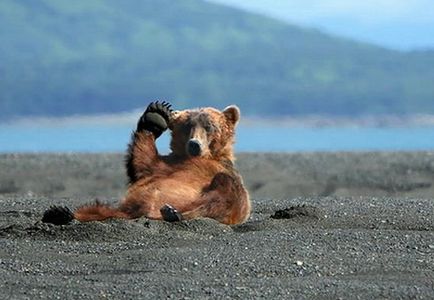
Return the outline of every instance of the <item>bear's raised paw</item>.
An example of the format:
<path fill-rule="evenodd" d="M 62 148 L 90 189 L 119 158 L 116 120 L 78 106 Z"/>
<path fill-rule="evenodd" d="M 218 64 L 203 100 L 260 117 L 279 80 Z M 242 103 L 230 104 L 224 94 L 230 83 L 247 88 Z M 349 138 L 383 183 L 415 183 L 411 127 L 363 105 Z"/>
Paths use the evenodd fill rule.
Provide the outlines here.
<path fill-rule="evenodd" d="M 146 110 L 140 118 L 137 127 L 137 131 L 141 131 L 146 130 L 152 132 L 157 139 L 168 127 L 171 118 L 172 112 L 171 105 L 167 102 L 163 101 L 163 102 L 156 101 L 149 104 Z"/>

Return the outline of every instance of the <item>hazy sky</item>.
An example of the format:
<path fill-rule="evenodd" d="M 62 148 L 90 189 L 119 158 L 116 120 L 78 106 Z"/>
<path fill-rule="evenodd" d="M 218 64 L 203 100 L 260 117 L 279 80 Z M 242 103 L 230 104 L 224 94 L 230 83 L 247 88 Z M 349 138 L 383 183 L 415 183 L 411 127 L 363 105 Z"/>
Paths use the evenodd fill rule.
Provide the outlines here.
<path fill-rule="evenodd" d="M 430 48 L 434 49 L 434 0 L 360 0 L 356 1 L 346 0 L 209 0 L 235 6 L 276 17 L 297 24 L 319 28 L 328 32 L 378 44 L 387 47 L 401 49 Z"/>

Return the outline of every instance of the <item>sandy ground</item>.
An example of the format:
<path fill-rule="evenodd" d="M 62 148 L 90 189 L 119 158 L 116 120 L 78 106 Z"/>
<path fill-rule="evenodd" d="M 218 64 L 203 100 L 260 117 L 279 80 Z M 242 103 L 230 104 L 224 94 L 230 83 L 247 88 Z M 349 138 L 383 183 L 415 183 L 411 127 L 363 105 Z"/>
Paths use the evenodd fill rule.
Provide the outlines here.
<path fill-rule="evenodd" d="M 0 155 L 0 298 L 9 299 L 145 298 L 204 299 L 238 298 L 301 299 L 433 299 L 434 292 L 434 153 L 415 153 L 315 153 L 293 154 L 241 154 L 237 163 L 252 194 L 253 214 L 246 224 L 231 227 L 206 219 L 171 224 L 164 222 L 141 219 L 130 221 L 117 220 L 56 226 L 40 223 L 42 212 L 52 204 L 63 204 L 74 207 L 98 198 L 108 202 L 116 202 L 126 188 L 121 154 L 83 155 Z"/>

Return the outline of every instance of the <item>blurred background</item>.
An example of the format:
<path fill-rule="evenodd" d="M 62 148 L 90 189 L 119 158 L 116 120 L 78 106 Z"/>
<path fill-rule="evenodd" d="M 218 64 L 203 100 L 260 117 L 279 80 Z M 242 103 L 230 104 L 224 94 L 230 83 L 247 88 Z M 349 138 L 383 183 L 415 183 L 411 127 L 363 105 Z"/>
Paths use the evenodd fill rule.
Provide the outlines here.
<path fill-rule="evenodd" d="M 213 106 L 221 109 L 230 104 L 237 104 L 241 109 L 243 118 L 237 133 L 236 151 L 254 151 L 434 150 L 434 2 L 429 0 L 378 0 L 374 1 L 314 0 L 215 0 L 211 1 L 193 0 L 74 0 L 0 0 L 0 152 L 118 152 L 124 150 L 137 120 L 148 103 L 157 99 L 169 101 L 177 109 L 205 106 Z M 162 152 L 167 151 L 168 134 L 159 141 Z"/>

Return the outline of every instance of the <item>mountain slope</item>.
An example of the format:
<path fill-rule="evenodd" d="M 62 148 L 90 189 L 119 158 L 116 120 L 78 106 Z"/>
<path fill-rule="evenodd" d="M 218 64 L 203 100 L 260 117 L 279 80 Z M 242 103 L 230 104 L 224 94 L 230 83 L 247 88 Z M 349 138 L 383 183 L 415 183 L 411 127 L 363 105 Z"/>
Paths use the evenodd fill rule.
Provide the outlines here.
<path fill-rule="evenodd" d="M 369 42 L 388 48 L 405 50 L 414 49 L 434 49 L 434 36 L 432 28 L 434 28 L 434 2 L 425 0 L 418 0 L 408 1 L 404 0 L 388 1 L 362 1 L 311 0 L 302 2 L 298 0 L 207 0 L 217 3 L 240 8 L 251 12 L 263 14 L 286 22 L 320 28 L 332 34 L 349 37 L 353 39 Z"/>
<path fill-rule="evenodd" d="M 152 99 L 167 99 L 179 107 L 210 105 L 221 107 L 230 103 L 238 103 L 245 113 L 260 115 L 303 114 L 316 113 L 350 115 L 385 113 L 401 113 L 434 112 L 434 56 L 433 52 L 402 53 L 331 37 L 315 31 L 302 29 L 259 16 L 198 0 L 160 0 L 100 1 L 33 0 L 25 1 L 3 0 L 0 5 L 0 119 L 18 115 L 62 115 L 125 111 L 143 106 Z"/>

